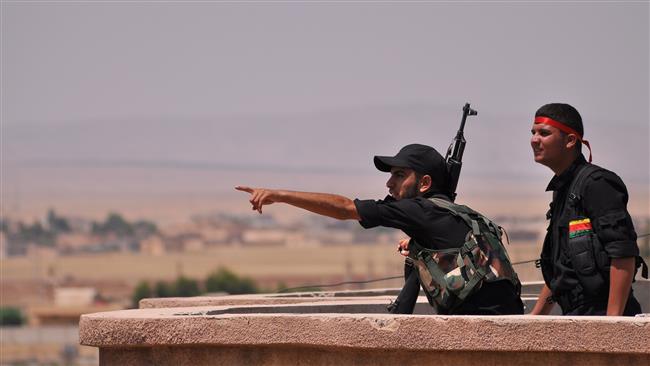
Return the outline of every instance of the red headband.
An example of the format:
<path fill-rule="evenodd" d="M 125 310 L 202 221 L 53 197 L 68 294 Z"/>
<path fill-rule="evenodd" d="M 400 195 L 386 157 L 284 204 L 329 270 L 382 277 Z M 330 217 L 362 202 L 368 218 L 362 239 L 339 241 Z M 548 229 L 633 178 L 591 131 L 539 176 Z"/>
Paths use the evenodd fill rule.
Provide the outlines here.
<path fill-rule="evenodd" d="M 534 124 L 544 124 L 552 126 L 568 134 L 574 134 L 578 139 L 582 143 L 588 147 L 590 153 L 589 158 L 589 162 L 592 163 L 592 154 L 590 145 L 588 141 L 583 139 L 581 135 L 576 131 L 561 122 L 551 119 L 551 118 L 539 116 L 540 117 L 535 117 Z"/>

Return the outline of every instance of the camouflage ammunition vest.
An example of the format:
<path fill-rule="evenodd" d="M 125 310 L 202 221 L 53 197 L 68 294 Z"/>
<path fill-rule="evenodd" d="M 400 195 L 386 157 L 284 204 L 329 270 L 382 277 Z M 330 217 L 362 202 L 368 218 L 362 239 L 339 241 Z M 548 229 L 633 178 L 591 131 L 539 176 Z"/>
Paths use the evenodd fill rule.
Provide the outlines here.
<path fill-rule="evenodd" d="M 501 239 L 502 235 L 502 229 L 484 216 L 466 206 L 457 204 L 438 198 L 429 198 L 433 204 L 448 211 L 453 215 L 462 219 L 469 228 L 465 241 L 460 248 L 437 250 L 428 249 L 411 240 L 409 247 L 409 256 L 413 261 L 417 269 L 421 285 L 427 294 L 432 306 L 447 311 L 453 310 L 463 303 L 466 298 L 480 289 L 483 283 L 501 280 L 509 280 L 519 292 L 521 286 Z"/>

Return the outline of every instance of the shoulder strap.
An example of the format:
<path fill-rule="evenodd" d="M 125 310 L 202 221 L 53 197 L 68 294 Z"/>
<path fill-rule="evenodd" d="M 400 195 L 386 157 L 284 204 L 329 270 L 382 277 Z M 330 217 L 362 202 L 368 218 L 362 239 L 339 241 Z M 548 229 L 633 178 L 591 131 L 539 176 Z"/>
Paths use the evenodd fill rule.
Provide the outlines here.
<path fill-rule="evenodd" d="M 480 229 L 477 221 L 473 219 L 470 215 L 476 213 L 468 207 L 463 205 L 459 205 L 442 199 L 436 198 L 430 198 L 430 201 L 439 207 L 447 210 L 453 215 L 458 217 L 462 219 L 465 224 L 470 228 L 473 234 L 477 236 L 480 235 Z"/>
<path fill-rule="evenodd" d="M 569 193 L 572 193 L 578 196 L 582 193 L 584 182 L 591 174 L 597 171 L 603 169 L 598 166 L 591 164 L 585 164 L 578 172 L 572 182 L 569 188 Z"/>
<path fill-rule="evenodd" d="M 430 201 L 435 204 L 435 205 L 448 210 L 452 212 L 452 214 L 456 214 L 459 212 L 458 208 L 462 207 L 462 206 L 446 200 L 441 198 L 431 197 L 433 198 L 429 198 L 429 202 Z"/>
<path fill-rule="evenodd" d="M 579 202 L 582 200 L 582 196 L 584 187 L 584 183 L 589 176 L 593 173 L 597 171 L 603 169 L 593 164 L 585 164 L 578 172 L 569 187 L 565 207 L 570 207 L 573 211 L 571 216 L 575 216 L 577 214 Z"/>
<path fill-rule="evenodd" d="M 434 205 L 447 210 L 452 214 L 459 217 L 465 221 L 468 225 L 468 226 L 472 227 L 472 220 L 468 215 L 481 215 L 476 212 L 470 208 L 464 205 L 460 205 L 440 198 L 428 198 Z"/>
<path fill-rule="evenodd" d="M 428 198 L 434 205 L 447 210 L 452 214 L 462 219 L 470 229 L 471 228 L 474 235 L 480 235 L 479 221 L 482 221 L 487 227 L 491 231 L 501 240 L 501 231 L 497 225 L 480 213 L 467 206 L 458 204 L 439 198 Z"/>

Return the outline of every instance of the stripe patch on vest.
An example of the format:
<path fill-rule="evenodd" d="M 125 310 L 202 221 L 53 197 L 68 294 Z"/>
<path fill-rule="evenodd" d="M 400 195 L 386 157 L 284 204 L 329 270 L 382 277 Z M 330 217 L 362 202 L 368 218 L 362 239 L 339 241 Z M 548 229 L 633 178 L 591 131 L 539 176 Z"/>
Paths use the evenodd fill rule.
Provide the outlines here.
<path fill-rule="evenodd" d="M 586 218 L 587 219 L 574 220 L 569 222 L 569 238 L 572 238 L 588 234 L 592 232 L 592 227 L 590 219 Z"/>

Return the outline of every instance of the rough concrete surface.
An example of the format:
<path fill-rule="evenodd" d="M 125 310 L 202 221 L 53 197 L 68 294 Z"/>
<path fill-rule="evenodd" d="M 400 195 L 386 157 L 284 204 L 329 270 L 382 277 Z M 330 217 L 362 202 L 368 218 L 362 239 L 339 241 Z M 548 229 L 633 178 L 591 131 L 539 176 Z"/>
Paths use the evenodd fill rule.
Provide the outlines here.
<path fill-rule="evenodd" d="M 507 316 L 488 317 L 476 316 L 443 316 L 356 314 L 291 314 L 287 308 L 285 313 L 236 313 L 223 314 L 227 307 L 191 307 L 178 308 L 129 310 L 83 315 L 80 322 L 80 340 L 81 344 L 102 347 L 164 346 L 175 345 L 218 345 L 222 346 L 297 345 L 316 347 L 340 347 L 392 349 L 413 349 L 485 351 L 518 351 L 541 352 L 547 351 L 607 353 L 650 353 L 650 318 L 607 317 Z M 330 302 L 330 306 L 336 306 L 338 302 Z M 283 305 L 289 307 L 302 305 Z"/>
<path fill-rule="evenodd" d="M 394 289 L 360 293 L 315 293 L 226 296 L 142 300 L 140 309 L 82 315 L 79 333 L 81 344 L 100 347 L 100 365 L 425 365 L 558 365 L 587 366 L 610 365 L 650 365 L 650 317 L 635 317 L 487 316 L 393 315 L 386 314 L 385 306 L 394 296 Z M 431 313 L 431 308 L 423 296 L 418 302 L 416 313 L 422 314 Z M 647 280 L 636 293 L 645 296 L 649 287 Z"/>

